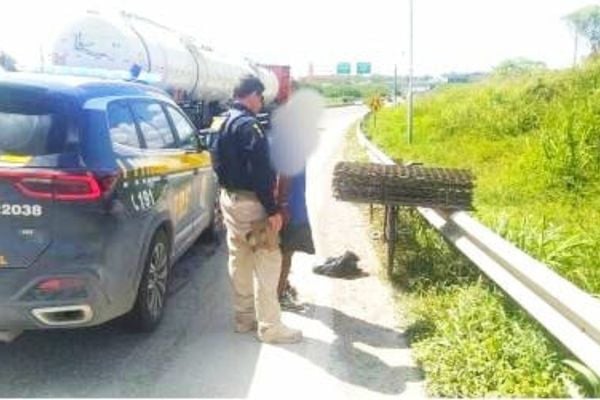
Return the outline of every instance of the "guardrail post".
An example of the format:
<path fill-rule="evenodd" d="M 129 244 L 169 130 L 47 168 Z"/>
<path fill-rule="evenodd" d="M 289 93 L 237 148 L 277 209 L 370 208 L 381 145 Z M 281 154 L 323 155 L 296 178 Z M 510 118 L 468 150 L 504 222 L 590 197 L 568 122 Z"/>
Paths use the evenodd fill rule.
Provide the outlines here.
<path fill-rule="evenodd" d="M 392 277 L 394 266 L 394 260 L 397 238 L 397 229 L 398 207 L 386 205 L 385 208 L 384 235 L 387 240 L 387 275 L 390 279 Z"/>

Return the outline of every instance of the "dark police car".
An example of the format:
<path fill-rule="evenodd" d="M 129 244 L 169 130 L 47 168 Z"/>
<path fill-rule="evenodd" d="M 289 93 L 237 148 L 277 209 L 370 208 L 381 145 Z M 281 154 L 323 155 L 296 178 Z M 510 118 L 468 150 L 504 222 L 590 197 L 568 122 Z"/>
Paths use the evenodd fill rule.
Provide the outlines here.
<path fill-rule="evenodd" d="M 197 132 L 181 109 L 162 91 L 139 84 L 37 74 L 0 73 L 0 335 L 30 329 L 97 325 L 124 314 L 133 327 L 144 332 L 155 328 L 162 316 L 170 267 L 212 223 L 216 193 L 216 181 L 207 152 L 199 150 Z"/>

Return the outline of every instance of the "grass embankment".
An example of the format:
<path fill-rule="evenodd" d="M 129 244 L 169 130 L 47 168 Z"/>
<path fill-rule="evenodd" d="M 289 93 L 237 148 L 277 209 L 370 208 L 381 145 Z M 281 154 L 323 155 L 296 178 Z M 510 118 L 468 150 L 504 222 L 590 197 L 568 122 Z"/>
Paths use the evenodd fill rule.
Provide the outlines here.
<path fill-rule="evenodd" d="M 405 144 L 405 111 L 402 107 L 379 112 L 376 128 L 368 121 L 368 131 L 373 140 L 391 156 L 402 160 L 419 160 L 427 164 L 472 169 L 478 178 L 475 200 L 477 218 L 537 258 L 547 263 L 576 284 L 591 293 L 600 293 L 600 268 L 597 257 L 600 248 L 600 64 L 572 71 L 550 72 L 508 79 L 493 79 L 473 85 L 445 87 L 416 101 L 414 144 Z M 401 249 L 397 253 L 400 267 L 394 276 L 408 285 L 403 299 L 409 303 L 413 320 L 411 331 L 415 354 L 426 373 L 429 393 L 436 396 L 500 396 L 555 397 L 568 396 L 572 373 L 561 362 L 567 355 L 533 322 L 496 288 L 480 276 L 475 268 L 450 247 L 415 214 L 406 210 L 401 217 L 412 226 L 401 232 Z"/>
<path fill-rule="evenodd" d="M 522 312 L 477 273 L 477 269 L 462 257 L 414 212 L 402 209 L 400 219 L 403 225 L 399 227 L 400 241 L 397 253 L 397 268 L 394 272 L 393 281 L 407 283 L 406 270 L 410 276 L 408 287 L 404 286 L 397 294 L 401 316 L 409 315 L 408 328 L 414 353 L 426 375 L 428 393 L 433 396 L 464 397 L 507 396 L 540 397 L 567 397 L 572 375 L 560 362 L 564 356 L 537 326 Z M 353 128 L 346 147 L 346 158 L 356 161 L 369 161 L 354 137 Z M 376 206 L 371 230 L 374 237 L 382 233 L 383 209 Z M 383 264 L 385 261 L 385 246 L 380 240 L 375 244 Z M 369 210 L 363 206 L 365 218 L 369 217 Z"/>
<path fill-rule="evenodd" d="M 588 292 L 600 294 L 600 200 L 600 62 L 581 69 L 561 72 L 548 72 L 519 78 L 490 80 L 478 84 L 445 87 L 417 101 L 415 109 L 415 126 L 414 143 L 407 146 L 405 138 L 405 111 L 403 107 L 383 110 L 377 118 L 377 128 L 368 123 L 368 133 L 392 157 L 422 161 L 429 165 L 469 168 L 478 176 L 475 203 L 478 218 L 523 249 L 556 269 L 563 275 Z"/>

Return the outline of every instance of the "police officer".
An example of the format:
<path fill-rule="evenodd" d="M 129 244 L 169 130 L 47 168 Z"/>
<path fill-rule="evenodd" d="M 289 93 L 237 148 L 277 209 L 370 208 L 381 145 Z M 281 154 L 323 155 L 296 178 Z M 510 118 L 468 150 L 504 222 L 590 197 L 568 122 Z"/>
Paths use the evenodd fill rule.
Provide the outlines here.
<path fill-rule="evenodd" d="M 234 102 L 216 140 L 213 150 L 213 165 L 222 188 L 220 202 L 226 228 L 229 253 L 229 272 L 232 285 L 235 316 L 235 331 L 240 333 L 249 332 L 258 328 L 258 339 L 268 343 L 296 343 L 302 339 L 302 332 L 283 325 L 280 319 L 281 312 L 277 294 L 277 288 L 281 267 L 281 254 L 278 246 L 257 248 L 249 243 L 248 234 L 258 221 L 264 221 L 271 233 L 276 235 L 282 228 L 282 216 L 274 195 L 276 175 L 271 166 L 268 141 L 256 117 L 264 105 L 264 86 L 258 78 L 249 75 L 243 77 L 234 89 Z"/>

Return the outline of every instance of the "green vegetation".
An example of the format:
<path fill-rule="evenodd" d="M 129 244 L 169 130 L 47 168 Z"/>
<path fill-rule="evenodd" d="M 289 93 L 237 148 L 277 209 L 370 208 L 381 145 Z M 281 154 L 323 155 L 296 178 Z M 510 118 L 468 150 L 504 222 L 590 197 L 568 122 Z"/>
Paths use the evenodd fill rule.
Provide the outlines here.
<path fill-rule="evenodd" d="M 593 54 L 596 55 L 600 50 L 600 5 L 589 5 L 591 6 L 584 7 L 577 11 L 565 17 L 565 19 L 574 29 L 577 34 L 585 38 L 589 42 Z"/>
<path fill-rule="evenodd" d="M 415 132 L 413 146 L 405 143 L 405 111 L 403 107 L 381 110 L 376 128 L 369 124 L 369 135 L 394 158 L 423 161 L 427 164 L 471 169 L 477 177 L 475 204 L 478 218 L 520 247 L 551 266 L 579 286 L 591 293 L 600 294 L 600 263 L 597 256 L 600 252 L 600 88 L 600 63 L 591 63 L 581 69 L 557 72 L 542 72 L 518 77 L 489 79 L 477 84 L 444 87 L 418 100 L 415 107 Z"/>
<path fill-rule="evenodd" d="M 299 83 L 299 87 L 310 88 L 317 91 L 326 98 L 328 104 L 339 104 L 348 103 L 365 99 L 375 95 L 386 95 L 391 92 L 392 84 L 389 78 L 376 76 L 371 77 L 334 77 L 314 79 L 312 80 L 307 79 Z"/>
<path fill-rule="evenodd" d="M 528 73 L 532 73 L 539 72 L 547 68 L 545 63 L 537 61 L 530 60 L 525 58 L 518 58 L 506 60 L 494 68 L 494 73 L 501 76 L 522 75 Z"/>
<path fill-rule="evenodd" d="M 405 108 L 384 109 L 379 113 L 376 127 L 369 121 L 365 124 L 372 139 L 394 159 L 422 161 L 429 165 L 469 168 L 477 175 L 476 217 L 521 248 L 549 265 L 588 292 L 599 295 L 600 286 L 600 176 L 600 62 L 590 62 L 581 68 L 565 71 L 528 70 L 521 73 L 494 76 L 481 82 L 465 85 L 448 85 L 419 98 L 415 105 L 415 133 L 413 145 L 405 144 Z M 400 244 L 392 280 L 403 285 L 402 302 L 410 305 L 412 345 L 417 359 L 426 373 L 429 393 L 434 396 L 478 396 L 566 397 L 574 395 L 575 379 L 581 386 L 579 390 L 590 396 L 598 393 L 598 381 L 563 360 L 572 358 L 516 305 L 479 274 L 477 269 L 449 245 L 413 211 L 403 210 L 401 215 Z"/>
<path fill-rule="evenodd" d="M 587 384 L 584 378 L 580 383 L 582 388 L 575 386 L 573 371 L 560 361 L 568 356 L 508 298 L 483 278 L 475 267 L 450 245 L 412 209 L 402 209 L 399 219 L 402 223 L 398 228 L 399 241 L 396 254 L 396 262 L 391 282 L 401 290 L 397 291 L 398 305 L 404 317 L 408 308 L 409 318 L 406 324 L 415 357 L 426 373 L 427 389 L 430 396 L 463 397 L 503 396 L 536 397 L 564 397 L 578 395 Z M 347 159 L 364 162 L 368 160 L 355 137 L 352 127 L 345 152 Z M 378 237 L 383 228 L 383 207 L 375 207 L 370 236 Z M 375 241 L 375 246 L 383 263 L 386 252 L 382 241 Z M 365 218 L 369 218 L 368 207 L 363 207 Z"/>
<path fill-rule="evenodd" d="M 410 323 L 408 328 L 414 354 L 426 375 L 428 393 L 434 396 L 465 397 L 504 396 L 519 397 L 567 397 L 573 395 L 574 373 L 561 362 L 567 355 L 552 339 L 515 304 L 491 283 L 481 276 L 476 268 L 448 243 L 413 210 L 403 210 L 399 218 L 408 229 L 403 229 L 396 257 L 398 262 L 392 280 L 404 283 L 405 290 L 400 302 L 409 305 Z"/>
<path fill-rule="evenodd" d="M 585 394 L 590 397 L 596 398 L 600 398 L 600 378 L 592 371 L 587 367 L 580 363 L 576 361 L 568 359 L 570 360 L 564 360 L 564 364 L 570 367 L 578 373 L 578 378 L 581 384 L 584 389 Z"/>
<path fill-rule="evenodd" d="M 297 88 L 309 88 L 317 91 L 324 96 L 328 104 L 343 104 L 358 101 L 367 102 L 370 98 L 380 96 L 391 100 L 394 95 L 394 87 L 396 87 L 398 97 L 404 96 L 408 86 L 408 76 L 398 76 L 395 85 L 393 76 L 378 75 L 360 76 L 333 76 L 326 76 L 306 77 L 296 82 Z M 435 77 L 430 75 L 414 76 L 413 85 L 417 90 L 430 89 L 446 81 L 440 77 Z M 444 78 L 451 82 L 460 83 L 466 83 L 482 79 L 487 74 L 481 73 L 449 73 L 444 75 Z M 521 66 L 528 60 L 516 59 L 515 62 Z"/>
<path fill-rule="evenodd" d="M 417 306 L 414 312 L 419 313 L 422 321 L 436 321 L 433 327 L 423 327 L 413 337 L 413 350 L 423 366 L 429 382 L 428 391 L 442 395 L 453 395 L 482 397 L 487 396 L 550 397 L 567 396 L 564 386 L 567 377 L 556 354 L 552 352 L 547 339 L 533 328 L 525 316 L 518 314 L 511 315 L 504 305 L 504 300 L 501 295 L 483 285 L 474 284 L 442 293 Z"/>

